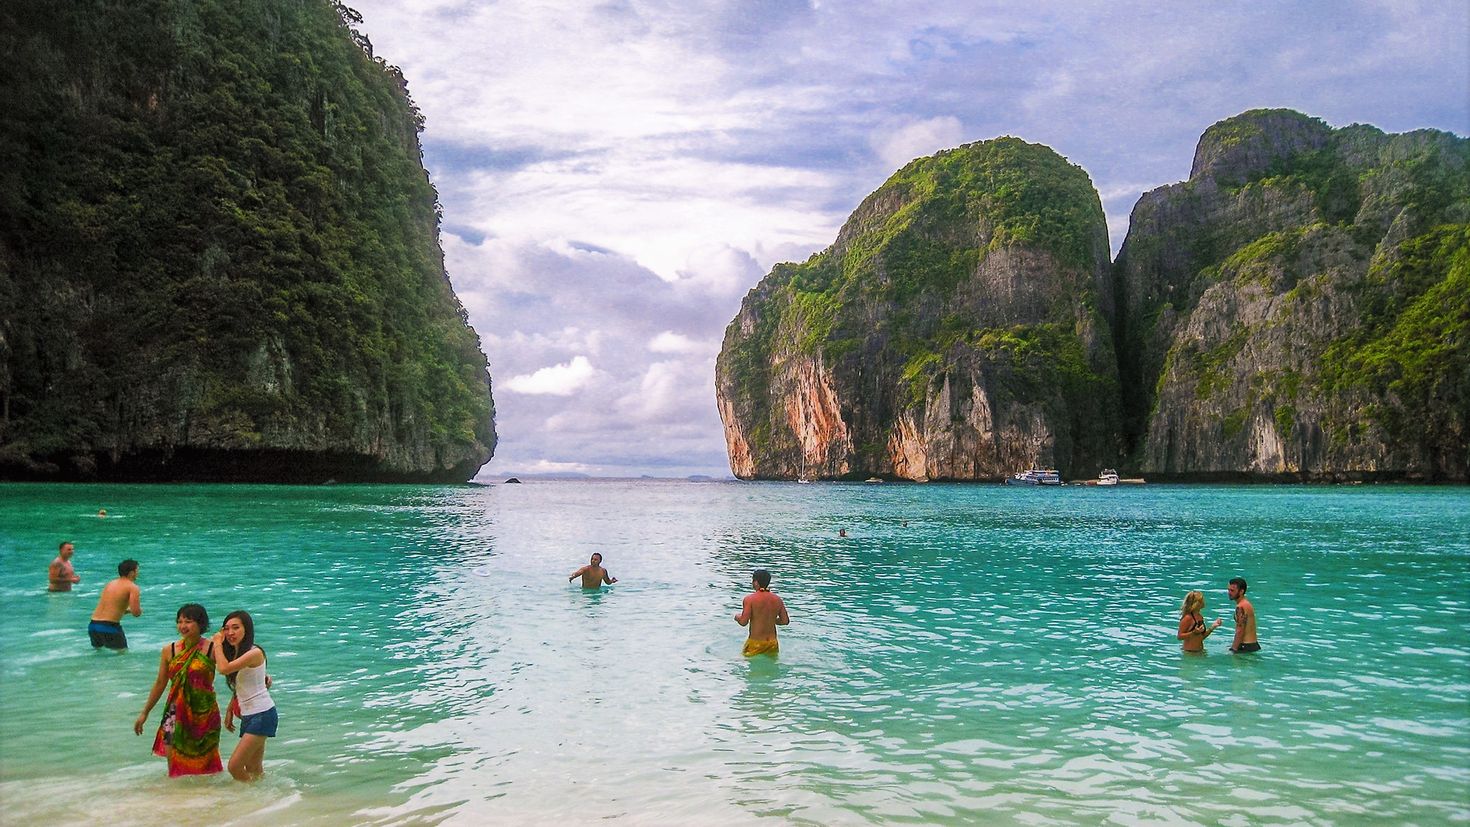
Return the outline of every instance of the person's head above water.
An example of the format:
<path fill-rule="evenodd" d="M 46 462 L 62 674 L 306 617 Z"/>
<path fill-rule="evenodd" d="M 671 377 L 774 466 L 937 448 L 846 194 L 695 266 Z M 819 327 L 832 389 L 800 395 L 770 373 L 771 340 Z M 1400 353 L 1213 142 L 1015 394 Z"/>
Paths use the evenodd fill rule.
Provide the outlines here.
<path fill-rule="evenodd" d="M 1189 591 L 1186 596 L 1181 607 L 1181 614 L 1191 614 L 1199 611 L 1204 607 L 1205 603 L 1204 595 L 1199 591 Z"/>
<path fill-rule="evenodd" d="M 58 547 L 58 554 L 64 561 L 70 558 L 74 552 L 74 544 L 70 541 L 62 541 Z"/>
<path fill-rule="evenodd" d="M 768 570 L 758 569 L 753 572 L 752 580 L 760 589 L 768 589 L 771 579 L 771 575 Z"/>
<path fill-rule="evenodd" d="M 130 559 L 126 559 L 118 565 L 118 573 L 120 577 L 126 577 L 137 572 L 139 564 L 136 560 Z"/>
<path fill-rule="evenodd" d="M 236 610 L 227 614 L 222 625 L 224 641 L 223 645 L 225 657 L 232 660 L 249 651 L 254 645 L 253 619 L 245 610 Z M 226 676 L 228 685 L 233 689 L 236 684 L 236 672 Z"/>
<path fill-rule="evenodd" d="M 596 566 L 602 564 L 603 556 L 599 553 L 593 552 L 590 558 L 590 564 Z"/>
<path fill-rule="evenodd" d="M 1244 596 L 1247 590 L 1247 581 L 1241 577 L 1231 578 L 1228 584 L 1227 593 L 1232 600 L 1237 600 Z"/>
<path fill-rule="evenodd" d="M 202 635 L 208 627 L 208 617 L 206 609 L 202 605 L 195 603 L 182 605 L 176 614 L 176 624 L 186 620 L 197 624 L 196 633 Z"/>

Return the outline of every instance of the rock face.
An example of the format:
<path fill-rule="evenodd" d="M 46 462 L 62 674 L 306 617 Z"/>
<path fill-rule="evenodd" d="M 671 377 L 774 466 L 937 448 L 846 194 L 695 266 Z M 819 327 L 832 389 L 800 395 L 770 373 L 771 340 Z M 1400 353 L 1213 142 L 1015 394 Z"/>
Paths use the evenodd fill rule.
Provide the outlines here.
<path fill-rule="evenodd" d="M 995 480 L 1028 465 L 1056 465 L 1066 472 L 1093 474 L 1117 457 L 1120 402 L 1110 325 L 1112 291 L 1104 215 L 1087 174 L 1044 147 L 1004 138 L 961 147 L 910 163 L 864 201 L 845 224 L 832 246 L 803 263 L 778 265 L 748 296 L 728 329 L 717 364 L 717 395 L 734 474 L 746 479 L 885 477 L 918 480 Z"/>
<path fill-rule="evenodd" d="M 351 27 L 357 13 L 329 0 L 193 0 L 187 3 L 59 3 L 13 0 L 0 14 L 0 149 L 6 160 L 0 167 L 0 478 L 464 481 L 489 459 L 497 442 L 486 359 L 444 272 L 436 195 L 421 164 L 418 134 L 422 121 L 397 70 L 372 57 L 370 44 Z"/>
<path fill-rule="evenodd" d="M 1429 129 L 1395 136 L 1361 124 L 1337 130 L 1295 111 L 1252 111 L 1213 125 L 1200 139 L 1189 181 L 1151 191 L 1139 199 L 1115 267 L 1116 329 L 1125 410 L 1124 431 L 1137 466 L 1152 477 L 1221 478 L 1466 480 L 1470 452 L 1470 141 Z"/>
<path fill-rule="evenodd" d="M 909 164 L 863 202 L 829 248 L 801 265 L 779 264 L 747 297 L 725 336 L 715 381 L 732 467 L 740 478 L 994 479 L 1028 465 L 1055 465 L 1068 477 L 1087 476 L 1113 462 L 1156 479 L 1467 480 L 1470 455 L 1470 141 L 1432 129 L 1391 136 L 1364 124 L 1338 129 L 1291 110 L 1246 112 L 1211 126 L 1199 141 L 1189 181 L 1148 192 L 1138 201 L 1117 263 L 1108 265 L 1101 209 L 1086 175 L 1045 148 L 1005 139 L 966 146 Z"/>

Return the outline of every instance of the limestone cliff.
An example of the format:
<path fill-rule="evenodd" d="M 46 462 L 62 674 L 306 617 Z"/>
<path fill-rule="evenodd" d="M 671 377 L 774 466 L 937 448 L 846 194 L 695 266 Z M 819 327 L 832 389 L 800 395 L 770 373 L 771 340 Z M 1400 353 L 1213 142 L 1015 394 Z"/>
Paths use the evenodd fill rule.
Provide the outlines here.
<path fill-rule="evenodd" d="M 423 121 L 398 70 L 375 58 L 352 10 L 331 0 L 209 0 L 128 2 L 13 0 L 0 8 L 0 279 L 0 478 L 464 481 L 489 459 L 495 446 L 494 409 L 485 357 L 445 274 L 439 241 L 437 197 L 421 163 L 418 133 Z"/>
<path fill-rule="evenodd" d="M 1201 137 L 1189 180 L 1146 193 L 1134 208 L 1128 235 L 1115 265 L 1116 327 L 1125 408 L 1124 429 L 1138 467 L 1155 478 L 1411 479 L 1466 480 L 1470 453 L 1470 141 L 1430 129 L 1393 136 L 1364 124 L 1335 129 L 1295 111 L 1251 111 L 1215 124 Z"/>
<path fill-rule="evenodd" d="M 745 479 L 885 477 L 918 480 L 995 480 L 1028 465 L 1056 465 L 1069 474 L 1092 474 L 1116 458 L 1119 400 L 1110 322 L 1112 295 L 1105 222 L 1089 176 L 1047 148 L 1003 138 L 964 146 L 911 162 L 865 200 L 849 218 L 830 247 L 801 264 L 779 264 L 746 298 L 726 333 L 717 365 L 717 395 L 734 474 Z"/>

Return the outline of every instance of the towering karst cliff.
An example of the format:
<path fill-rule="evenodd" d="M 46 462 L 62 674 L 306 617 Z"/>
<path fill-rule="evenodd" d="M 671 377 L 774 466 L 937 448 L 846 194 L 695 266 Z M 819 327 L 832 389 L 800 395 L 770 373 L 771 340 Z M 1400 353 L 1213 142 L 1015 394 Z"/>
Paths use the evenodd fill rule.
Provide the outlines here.
<path fill-rule="evenodd" d="M 1251 111 L 1210 126 L 1199 142 L 1189 180 L 1148 192 L 1137 204 L 1115 268 L 1116 323 L 1127 433 L 1137 464 L 1150 475 L 1194 478 L 1250 476 L 1295 479 L 1390 478 L 1465 480 L 1470 453 L 1470 141 L 1430 129 L 1392 136 L 1365 124 L 1336 129 L 1294 111 Z"/>
<path fill-rule="evenodd" d="M 920 480 L 997 478 L 1031 464 L 1057 464 L 1067 471 L 1093 474 L 1115 458 L 1119 427 L 1116 364 L 1110 329 L 1112 291 L 1105 223 L 1097 195 L 1086 173 L 1046 148 L 1003 137 L 912 161 L 867 198 L 846 222 L 832 246 L 801 264 L 779 264 L 747 297 L 727 332 L 717 366 L 717 393 L 733 470 L 741 478 L 863 478 L 871 475 Z"/>
<path fill-rule="evenodd" d="M 1102 214 L 1087 175 L 1049 150 L 1008 138 L 963 147 L 909 164 L 861 204 L 831 247 L 800 265 L 779 265 L 747 296 L 725 336 L 715 382 L 733 470 L 740 478 L 827 478 L 988 479 L 1034 464 L 1058 465 L 1066 476 L 1086 476 L 1115 461 L 1159 479 L 1468 479 L 1470 441 L 1470 141 L 1430 129 L 1392 136 L 1365 124 L 1336 129 L 1295 111 L 1247 111 L 1208 128 L 1199 143 L 1189 181 L 1148 192 L 1138 201 L 1117 263 L 1108 263 Z"/>
<path fill-rule="evenodd" d="M 496 439 L 486 360 L 445 275 L 438 239 L 437 196 L 422 167 L 417 135 L 422 123 L 398 71 L 371 56 L 371 45 L 351 27 L 356 13 L 329 0 L 139 0 L 135 2 L 12 0 L 0 10 L 0 321 L 0 478 L 351 480 L 465 480 L 492 455 Z"/>

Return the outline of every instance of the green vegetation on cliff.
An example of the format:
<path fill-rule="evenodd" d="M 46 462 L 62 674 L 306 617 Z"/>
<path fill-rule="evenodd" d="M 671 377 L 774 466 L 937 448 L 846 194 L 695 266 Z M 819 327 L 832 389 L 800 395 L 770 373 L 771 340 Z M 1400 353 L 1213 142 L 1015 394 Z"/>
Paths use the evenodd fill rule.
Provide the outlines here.
<path fill-rule="evenodd" d="M 129 457 L 146 455 L 151 463 L 187 451 L 282 451 L 344 461 L 339 478 L 465 479 L 488 458 L 496 441 L 485 359 L 445 276 L 438 240 L 438 199 L 421 165 L 417 134 L 423 123 L 398 70 L 371 56 L 371 45 L 351 28 L 357 13 L 329 0 L 140 0 L 133 2 L 15 0 L 0 9 L 0 57 L 7 80 L 0 94 L 0 358 L 0 473 L 128 475 Z"/>
<path fill-rule="evenodd" d="M 1466 463 L 1466 441 L 1470 436 L 1470 224 L 1442 225 L 1399 246 L 1397 255 L 1371 271 L 1365 291 L 1368 305 L 1360 326 L 1324 350 L 1321 385 L 1329 391 L 1363 391 L 1379 402 L 1363 414 L 1382 426 L 1393 439 L 1418 443 L 1426 453 L 1459 452 L 1458 462 Z M 1340 427 L 1358 424 L 1352 421 L 1339 423 Z"/>
<path fill-rule="evenodd" d="M 1470 141 L 1430 129 L 1391 136 L 1366 124 L 1337 129 L 1290 110 L 1257 110 L 1220 122 L 1202 135 L 1190 182 L 1158 190 L 1142 198 L 1116 268 L 1117 328 L 1130 438 L 1137 441 L 1146 470 L 1179 473 L 1276 465 L 1278 472 L 1320 479 L 1354 474 L 1464 480 L 1470 463 L 1470 161 Z M 1271 439 L 1245 433 L 1249 422 L 1274 423 L 1279 445 L 1259 453 Z"/>
<path fill-rule="evenodd" d="M 832 373 L 846 406 L 843 417 L 855 430 L 855 474 L 879 473 L 887 431 L 902 412 L 923 418 L 926 403 L 944 381 L 981 382 L 1005 404 L 1037 405 L 1063 434 L 1064 461 L 1108 462 L 1116 428 L 1117 380 L 1097 282 L 1108 266 L 1103 212 L 1089 176 L 1050 149 L 1008 137 L 964 146 L 906 164 L 856 209 L 832 246 L 801 264 L 779 265 L 747 299 L 742 315 L 749 330 L 729 329 L 717 370 L 758 464 L 794 450 L 794 437 L 785 433 L 783 402 L 773 397 L 772 366 L 792 357 L 816 358 Z M 986 261 L 1004 255 L 1005 261 L 987 271 Z"/>

